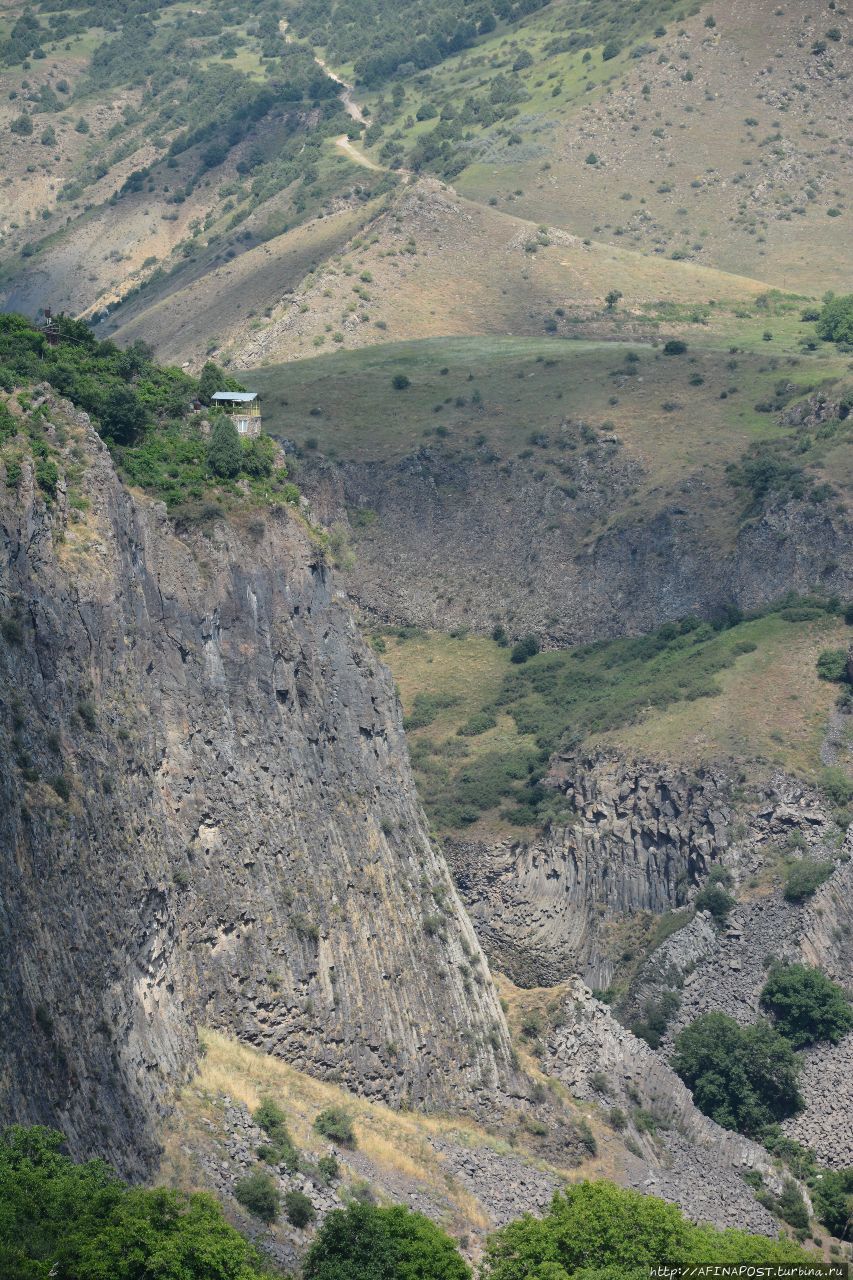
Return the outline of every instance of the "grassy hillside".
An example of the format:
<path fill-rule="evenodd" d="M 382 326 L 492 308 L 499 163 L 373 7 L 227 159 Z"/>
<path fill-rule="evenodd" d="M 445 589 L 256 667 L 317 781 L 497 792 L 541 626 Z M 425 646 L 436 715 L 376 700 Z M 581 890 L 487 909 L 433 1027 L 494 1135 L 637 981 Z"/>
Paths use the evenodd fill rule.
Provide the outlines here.
<path fill-rule="evenodd" d="M 520 1114 L 518 1129 L 509 1139 L 466 1118 L 396 1111 L 381 1103 L 354 1096 L 338 1086 L 302 1074 L 278 1058 L 263 1054 L 214 1031 L 201 1033 L 205 1049 L 196 1078 L 181 1092 L 175 1118 L 164 1135 L 166 1150 L 161 1175 L 166 1182 L 188 1189 L 206 1184 L 197 1161 L 201 1154 L 228 1162 L 227 1131 L 224 1121 L 225 1099 L 254 1111 L 262 1098 L 271 1098 L 283 1109 L 296 1146 L 308 1162 L 328 1153 L 329 1143 L 313 1130 L 313 1120 L 324 1107 L 340 1107 L 353 1117 L 357 1146 L 353 1152 L 338 1150 L 341 1172 L 335 1190 L 342 1201 L 367 1194 L 385 1203 L 399 1201 L 419 1203 L 454 1234 L 476 1243 L 496 1223 L 496 1208 L 485 1188 L 478 1194 L 470 1179 L 454 1173 L 446 1151 L 433 1146 L 433 1141 L 463 1156 L 467 1149 L 498 1160 L 512 1156 L 550 1173 L 557 1183 L 590 1176 L 612 1176 L 623 1168 L 625 1156 L 620 1139 L 597 1118 L 591 1106 L 575 1107 L 561 1100 L 558 1088 L 542 1090 L 548 1101 L 545 1112 L 553 1122 L 555 1108 L 569 1125 L 586 1118 L 602 1141 L 602 1153 L 579 1168 L 542 1158 L 543 1136 L 532 1121 L 526 1124 Z M 293 1238 L 286 1226 L 273 1229 L 273 1238 Z"/>
<path fill-rule="evenodd" d="M 610 746 L 641 756 L 693 763 L 736 759 L 755 776 L 765 776 L 777 766 L 816 781 L 822 778 L 820 748 L 839 687 L 817 676 L 818 653 L 849 644 L 849 629 L 835 614 L 814 606 L 795 605 L 717 630 L 707 624 L 671 625 L 646 638 L 620 640 L 535 656 L 519 665 L 511 662 L 511 650 L 483 637 L 407 633 L 382 635 L 380 647 L 399 685 L 419 789 L 434 823 L 443 830 L 509 831 L 511 825 L 534 826 L 556 809 L 553 794 L 543 785 L 551 753 L 558 748 Z"/>
<path fill-rule="evenodd" d="M 311 218 L 331 200 L 349 194 L 357 167 L 325 147 L 325 140 L 346 131 L 348 119 L 335 84 L 317 65 L 310 50 L 283 38 L 277 0 L 264 0 L 248 11 L 225 0 L 215 0 L 202 11 L 187 3 L 143 0 L 130 11 L 121 4 L 56 6 L 44 0 L 31 7 L 28 23 L 13 24 L 19 6 L 11 8 L 0 56 L 4 92 L 0 109 L 0 144 L 7 213 L 0 238 L 0 284 L 9 306 L 32 311 L 47 303 L 79 313 L 102 309 L 154 277 L 155 294 L 172 269 L 208 268 Z"/>
<path fill-rule="evenodd" d="M 502 24 L 441 64 L 403 77 L 388 91 L 368 93 L 372 125 L 365 136 L 375 156 L 387 163 L 435 171 L 451 179 L 463 194 L 528 218 L 665 257 L 706 263 L 802 291 L 842 286 L 849 273 L 849 218 L 851 183 L 846 85 L 850 72 L 850 16 L 821 6 L 813 13 L 763 0 L 701 5 L 589 5 L 580 0 L 556 0 L 508 29 Z"/>

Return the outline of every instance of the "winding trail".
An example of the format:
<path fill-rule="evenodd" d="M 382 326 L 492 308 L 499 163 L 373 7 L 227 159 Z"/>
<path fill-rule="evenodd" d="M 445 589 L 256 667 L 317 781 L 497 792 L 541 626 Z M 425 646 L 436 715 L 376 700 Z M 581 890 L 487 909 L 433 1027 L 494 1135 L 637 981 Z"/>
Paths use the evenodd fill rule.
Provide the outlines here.
<path fill-rule="evenodd" d="M 347 82 L 329 67 L 327 63 L 315 53 L 313 57 L 315 62 L 329 78 L 341 87 L 340 99 L 347 113 L 353 121 L 363 126 L 367 123 L 364 112 L 356 100 L 354 86 Z M 374 172 L 386 172 L 386 167 L 374 161 L 355 143 L 344 133 L 335 139 L 335 146 L 355 163 Z M 294 43 L 293 37 L 288 33 L 288 19 L 280 19 L 280 29 L 285 43 Z M 399 170 L 401 175 L 409 171 Z"/>

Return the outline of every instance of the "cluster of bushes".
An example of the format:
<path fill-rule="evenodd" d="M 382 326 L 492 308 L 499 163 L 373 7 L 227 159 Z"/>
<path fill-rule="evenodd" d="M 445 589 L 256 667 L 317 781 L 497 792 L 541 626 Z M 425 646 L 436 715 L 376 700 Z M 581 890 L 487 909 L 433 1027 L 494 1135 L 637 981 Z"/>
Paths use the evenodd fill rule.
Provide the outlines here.
<path fill-rule="evenodd" d="M 767 1128 L 797 1113 L 803 1106 L 797 1082 L 801 1065 L 797 1050 L 821 1040 L 838 1043 L 853 1026 L 853 1011 L 843 991 L 819 971 L 801 964 L 774 965 L 760 997 L 761 1006 L 772 1018 L 743 1027 L 719 1011 L 701 1016 L 678 1035 L 672 1066 L 691 1090 L 697 1107 L 721 1126 L 760 1139 Z"/>
<path fill-rule="evenodd" d="M 431 817 L 440 829 L 456 828 L 476 822 L 483 813 L 498 808 L 506 820 L 526 826 L 569 816 L 558 812 L 559 796 L 542 782 L 553 752 L 578 746 L 586 736 L 632 723 L 648 709 L 718 694 L 717 674 L 734 664 L 739 656 L 756 650 L 746 619 L 735 609 L 728 609 L 711 623 L 692 618 L 664 625 L 649 635 L 601 642 L 556 652 L 539 652 L 535 637 L 524 637 L 511 650 L 512 663 L 496 696 L 476 711 L 458 732 L 463 742 L 441 744 L 418 740 L 411 745 L 421 793 Z M 469 760 L 464 740 L 492 728 L 501 713 L 510 714 L 520 734 L 534 741 L 487 752 Z M 768 612 L 790 622 L 821 619 L 842 609 L 837 601 L 791 598 Z M 732 901 L 715 871 L 696 905 L 724 921 Z M 436 701 L 433 695 L 418 695 L 405 727 L 412 729 L 432 724 L 442 706 L 452 705 L 452 694 Z M 496 627 L 492 638 L 503 647 L 509 643 L 504 626 Z"/>
<path fill-rule="evenodd" d="M 288 503 L 298 500 L 298 490 L 288 481 L 285 467 L 275 467 L 276 447 L 268 436 L 242 441 L 229 418 L 219 410 L 208 413 L 213 425 L 209 440 L 202 435 L 197 416 L 191 412 L 195 400 L 209 401 L 215 390 L 241 388 L 214 365 L 208 362 L 198 381 L 178 369 L 158 365 L 144 343 L 136 342 L 124 350 L 111 341 L 99 342 L 84 323 L 62 316 L 55 321 L 60 341 L 53 347 L 40 329 L 19 315 L 0 314 L 0 387 L 7 390 L 45 381 L 92 417 L 125 479 L 165 500 L 171 509 L 203 500 L 214 484 L 221 489 L 241 476 L 258 497 L 275 497 Z M 42 474 L 39 482 L 46 491 L 56 487 L 55 462 L 48 458 L 36 463 Z"/>
<path fill-rule="evenodd" d="M 134 1280 L 143 1275 L 177 1277 L 187 1280 L 259 1280 L 265 1269 L 250 1243 L 227 1223 L 213 1198 L 204 1194 L 188 1195 L 164 1188 L 153 1189 L 129 1188 L 100 1160 L 78 1165 L 62 1153 L 62 1134 L 40 1127 L 26 1129 L 14 1126 L 0 1134 L 0 1272 L 5 1280 L 46 1280 L 50 1276 L 81 1280 Z"/>
<path fill-rule="evenodd" d="M 291 1137 L 283 1110 L 273 1099 L 264 1099 L 252 1115 L 256 1123 L 263 1131 L 267 1140 L 257 1148 L 258 1159 L 268 1165 L 291 1172 L 300 1171 L 307 1174 L 319 1185 L 327 1185 L 338 1177 L 339 1167 L 334 1155 L 325 1155 L 314 1164 L 302 1158 Z M 303 1229 L 316 1217 L 311 1198 L 301 1191 L 291 1188 L 282 1197 L 277 1183 L 269 1173 L 259 1167 L 236 1183 L 235 1198 L 252 1214 L 267 1223 L 273 1223 L 279 1218 L 282 1208 L 290 1224 Z M 327 1108 L 316 1116 L 314 1127 L 317 1132 L 340 1145 L 353 1148 L 357 1145 L 350 1115 L 340 1108 Z"/>
<path fill-rule="evenodd" d="M 41 1280 L 50 1275 L 85 1280 L 134 1280 L 143 1274 L 194 1280 L 255 1280 L 268 1272 L 249 1243 L 225 1221 L 211 1196 L 128 1188 L 100 1160 L 77 1165 L 61 1153 L 62 1135 L 45 1129 L 12 1127 L 0 1135 L 0 1268 L 5 1280 Z M 525 1215 L 490 1235 L 479 1272 L 481 1280 L 640 1280 L 645 1280 L 650 1265 L 668 1261 L 752 1265 L 807 1261 L 812 1257 L 790 1241 L 691 1224 L 674 1205 L 601 1181 L 579 1183 L 556 1193 L 544 1218 Z M 303 1280 L 354 1280 L 470 1280 L 472 1272 L 453 1240 L 429 1219 L 402 1206 L 380 1207 L 354 1197 L 348 1207 L 330 1212 L 317 1233 L 302 1269 Z M 281 1208 L 281 1197 L 269 1176 L 257 1171 L 237 1186 L 238 1199 L 256 1216 L 273 1223 Z M 815 1198 L 842 1233 L 851 1185 L 847 1174 L 830 1175 Z M 293 1226 L 306 1227 L 315 1217 L 310 1199 L 294 1190 L 284 1197 L 284 1210 Z M 266 1121 L 278 1132 L 280 1117 L 266 1110 Z"/>

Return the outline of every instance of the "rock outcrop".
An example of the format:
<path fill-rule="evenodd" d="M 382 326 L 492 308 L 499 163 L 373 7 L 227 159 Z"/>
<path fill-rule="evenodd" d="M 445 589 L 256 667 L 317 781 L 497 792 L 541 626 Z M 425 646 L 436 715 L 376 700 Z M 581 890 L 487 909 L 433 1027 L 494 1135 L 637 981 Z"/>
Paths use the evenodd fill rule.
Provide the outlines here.
<path fill-rule="evenodd" d="M 0 782 L 0 950 L 5 958 L 0 979 L 0 1113 L 7 1119 L 58 1124 L 78 1154 L 102 1153 L 128 1174 L 142 1175 L 155 1157 L 157 1119 L 196 1055 L 195 1023 L 222 1027 L 310 1072 L 340 1080 L 356 1091 L 422 1106 L 474 1107 L 512 1075 L 507 1030 L 484 957 L 416 801 L 391 677 L 363 642 L 303 519 L 282 508 L 176 530 L 162 506 L 127 492 L 87 418 L 48 400 L 55 442 L 79 474 L 79 497 L 73 508 L 61 486 L 54 505 L 46 505 L 26 460 L 17 487 L 0 486 L 0 728 L 4 765 Z"/>
<path fill-rule="evenodd" d="M 619 1024 L 609 1010 L 577 979 L 567 995 L 560 1024 L 550 1032 L 542 1062 L 543 1070 L 565 1082 L 574 1096 L 616 1106 L 633 1125 L 647 1168 L 637 1179 L 637 1189 L 679 1204 L 689 1217 L 721 1226 L 734 1226 L 774 1235 L 778 1226 L 770 1213 L 757 1202 L 742 1174 L 757 1171 L 772 1190 L 781 1191 L 780 1175 L 765 1150 L 745 1137 L 720 1128 L 697 1111 L 689 1091 L 660 1056 Z"/>
<path fill-rule="evenodd" d="M 488 633 L 500 621 L 514 637 L 531 631 L 556 646 L 651 631 L 662 623 L 692 615 L 712 617 L 734 605 L 746 611 L 767 606 L 790 592 L 853 595 L 853 535 L 848 517 L 824 504 L 782 500 L 739 529 L 733 542 L 721 540 L 718 513 L 702 473 L 685 479 L 676 502 L 663 502 L 644 516 L 630 516 L 630 497 L 643 477 L 643 462 L 619 447 L 619 438 L 600 434 L 578 463 L 570 487 L 557 475 L 497 455 L 487 443 L 466 451 L 432 443 L 400 460 L 332 463 L 305 459 L 299 476 L 323 520 L 346 529 L 358 554 L 346 575 L 347 590 L 368 615 L 384 623 L 450 630 L 461 626 Z M 373 512 L 369 524 L 349 523 L 352 510 Z M 574 440 L 580 424 L 565 422 L 560 431 Z M 609 514 L 623 509 L 629 514 L 608 527 Z"/>
<path fill-rule="evenodd" d="M 457 883 L 486 950 L 519 986 L 552 985 L 577 972 L 595 988 L 606 988 L 612 977 L 619 940 L 612 926 L 639 911 L 660 914 L 683 905 L 729 845 L 732 812 L 729 777 L 722 769 L 701 769 L 691 772 L 671 765 L 625 760 L 612 753 L 555 760 L 551 777 L 575 821 L 563 826 L 553 826 L 533 844 L 502 842 L 489 846 L 474 842 L 448 841 L 447 851 Z"/>

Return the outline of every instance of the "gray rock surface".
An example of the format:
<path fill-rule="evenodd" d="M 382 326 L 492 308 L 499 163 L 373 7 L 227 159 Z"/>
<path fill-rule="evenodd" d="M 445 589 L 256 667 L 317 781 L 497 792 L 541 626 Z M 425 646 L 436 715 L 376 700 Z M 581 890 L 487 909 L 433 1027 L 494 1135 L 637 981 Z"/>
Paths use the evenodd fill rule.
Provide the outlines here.
<path fill-rule="evenodd" d="M 607 988 L 615 965 L 612 923 L 638 912 L 662 913 L 684 905 L 728 846 L 733 812 L 728 774 L 719 769 L 689 771 L 666 764 L 626 760 L 610 752 L 557 759 L 551 775 L 575 821 L 566 826 L 554 826 L 533 844 L 502 842 L 492 846 L 459 841 L 447 843 L 447 853 L 457 883 L 486 950 L 518 985 L 550 985 L 578 972 L 595 988 Z"/>
<path fill-rule="evenodd" d="M 63 493 L 47 508 L 27 464 L 18 489 L 0 486 L 0 613 L 7 623 L 0 641 L 0 845 L 4 852 L 0 884 L 0 1018 L 0 1116 L 58 1125 L 77 1154 L 102 1153 L 130 1174 L 143 1174 L 156 1158 L 156 1127 L 173 1087 L 193 1066 L 196 1022 L 227 1030 L 309 1072 L 341 1081 L 361 1093 L 422 1106 L 475 1106 L 513 1077 L 504 1018 L 476 939 L 417 803 L 391 677 L 362 641 L 351 613 L 337 597 L 318 544 L 299 516 L 283 509 L 175 529 L 162 506 L 127 492 L 86 416 L 49 401 L 67 456 L 77 449 L 87 511 L 75 514 Z M 465 984 L 460 965 L 472 956 L 481 964 L 482 982 Z"/>
<path fill-rule="evenodd" d="M 514 637 L 532 631 L 556 646 L 648 631 L 691 614 L 710 617 L 732 604 L 749 610 L 770 604 L 791 591 L 807 594 L 816 587 L 845 599 L 853 595 L 853 535 L 848 518 L 824 505 L 793 501 L 782 503 L 741 527 L 732 545 L 721 541 L 718 515 L 706 476 L 700 470 L 680 485 L 677 501 L 663 496 L 657 510 L 607 526 L 608 514 L 619 508 L 630 512 L 629 499 L 643 473 L 642 459 L 627 457 L 612 434 L 603 431 L 578 457 L 568 486 L 563 474 L 495 454 L 490 445 L 462 451 L 451 443 L 426 445 L 401 460 L 329 463 L 305 458 L 299 476 L 324 522 L 346 528 L 358 554 L 346 575 L 347 589 L 368 615 L 382 622 L 448 630 L 461 626 L 488 633 L 500 621 Z M 350 525 L 349 511 L 368 508 L 377 517 L 366 526 Z M 586 424 L 566 420 L 559 431 L 574 441 Z"/>
<path fill-rule="evenodd" d="M 760 1172 L 770 1188 L 781 1190 L 780 1176 L 765 1150 L 748 1139 L 720 1128 L 697 1111 L 689 1091 L 662 1058 L 618 1023 L 608 1008 L 594 998 L 580 980 L 575 980 L 566 998 L 563 1023 L 549 1034 L 542 1069 L 562 1080 L 577 1097 L 617 1106 L 628 1116 L 643 1121 L 639 1127 L 634 1123 L 634 1139 L 641 1149 L 646 1168 L 635 1180 L 637 1188 L 678 1204 L 689 1217 L 722 1227 L 737 1226 L 759 1233 L 776 1234 L 777 1226 L 771 1214 L 759 1204 L 741 1174 L 753 1170 Z M 651 1120 L 652 1137 L 645 1117 Z"/>

